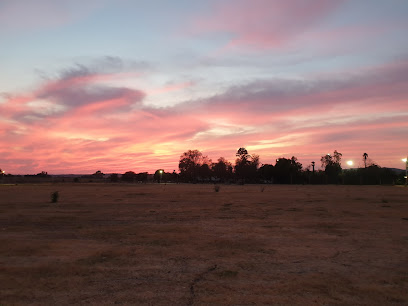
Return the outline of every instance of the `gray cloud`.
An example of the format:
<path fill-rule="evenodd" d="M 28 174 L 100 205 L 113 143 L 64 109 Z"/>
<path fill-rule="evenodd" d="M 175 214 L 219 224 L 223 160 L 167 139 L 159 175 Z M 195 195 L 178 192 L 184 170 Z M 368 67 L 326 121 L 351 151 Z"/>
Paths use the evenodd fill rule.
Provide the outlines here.
<path fill-rule="evenodd" d="M 89 65 L 80 64 L 76 64 L 71 67 L 62 70 L 56 78 L 48 78 L 44 80 L 45 84 L 38 90 L 34 94 L 32 101 L 46 101 L 50 106 L 39 106 L 39 110 L 34 106 L 25 108 L 25 110 L 17 112 L 12 116 L 15 120 L 28 122 L 42 119 L 51 116 L 61 116 L 65 112 L 81 106 L 107 101 L 119 101 L 117 107 L 109 106 L 110 112 L 129 112 L 135 104 L 141 104 L 146 94 L 140 90 L 123 87 L 115 87 L 99 83 L 99 78 L 123 70 L 123 62 L 120 58 L 114 57 L 104 57 Z M 6 98 L 10 97 L 6 94 L 2 94 Z"/>
<path fill-rule="evenodd" d="M 373 99 L 386 98 L 406 98 L 408 94 L 408 60 L 359 73 L 352 73 L 340 75 L 329 78 L 320 78 L 300 80 L 282 79 L 271 79 L 255 80 L 244 84 L 232 86 L 222 93 L 208 98 L 183 102 L 171 108 L 159 109 L 154 112 L 158 115 L 163 115 L 167 112 L 172 113 L 202 111 L 216 112 L 233 111 L 239 109 L 245 110 L 251 113 L 277 113 L 282 111 L 317 108 L 322 107 L 332 107 L 344 104 L 354 103 L 359 100 Z"/>
<path fill-rule="evenodd" d="M 122 88 L 103 86 L 86 86 L 78 85 L 80 86 L 75 86 L 51 90 L 42 93 L 38 98 L 50 100 L 60 105 L 68 106 L 70 108 L 103 101 L 123 98 L 127 100 L 127 107 L 129 108 L 133 103 L 137 103 L 142 101 L 144 97 L 144 93 L 143 92 L 122 87 Z"/>

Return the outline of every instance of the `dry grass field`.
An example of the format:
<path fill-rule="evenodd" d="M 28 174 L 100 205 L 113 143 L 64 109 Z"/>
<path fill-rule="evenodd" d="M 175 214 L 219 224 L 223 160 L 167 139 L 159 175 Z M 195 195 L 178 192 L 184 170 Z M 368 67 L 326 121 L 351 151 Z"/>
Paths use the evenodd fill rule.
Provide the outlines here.
<path fill-rule="evenodd" d="M 45 185 L 0 185 L 0 305 L 30 304 L 43 305 L 85 304 L 184 305 L 378 305 L 408 304 L 408 188 L 391 186 L 319 186 L 261 185 L 223 186 L 217 194 L 212 185 L 182 185 L 49 184 Z M 50 193 L 59 190 L 60 197 L 58 203 L 50 203 Z"/>

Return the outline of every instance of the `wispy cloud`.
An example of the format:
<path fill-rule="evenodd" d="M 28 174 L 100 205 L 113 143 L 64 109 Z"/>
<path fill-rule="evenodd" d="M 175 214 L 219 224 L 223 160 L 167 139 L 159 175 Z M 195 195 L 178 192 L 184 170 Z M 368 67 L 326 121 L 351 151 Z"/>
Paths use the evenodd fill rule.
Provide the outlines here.
<path fill-rule="evenodd" d="M 400 149 L 395 135 L 408 129 L 408 105 L 406 101 L 408 90 L 405 85 L 408 80 L 408 62 L 403 60 L 358 72 L 352 72 L 337 76 L 298 80 L 290 79 L 266 78 L 233 85 L 222 93 L 197 100 L 184 101 L 172 106 L 160 107 L 144 103 L 145 99 L 154 93 L 143 88 L 117 87 L 109 84 L 109 80 L 123 72 L 120 68 L 95 71 L 91 65 L 76 65 L 63 71 L 56 77 L 47 79 L 33 91 L 17 95 L 7 94 L 0 105 L 0 153 L 3 157 L 3 167 L 12 172 L 36 172 L 52 168 L 54 172 L 91 172 L 100 169 L 107 171 L 152 171 L 160 167 L 169 170 L 177 169 L 178 156 L 185 150 L 199 148 L 214 159 L 224 156 L 232 160 L 237 147 L 246 146 L 254 153 L 260 154 L 263 162 L 272 162 L 277 157 L 284 155 L 298 155 L 302 163 L 319 158 L 319 154 L 337 149 L 345 154 L 359 156 L 360 152 L 387 144 L 387 154 L 379 152 L 376 161 L 380 163 L 391 163 Z M 163 87 L 157 91 L 182 90 L 195 85 L 188 82 Z"/>
<path fill-rule="evenodd" d="M 218 35 L 223 32 L 228 38 L 228 44 L 223 47 L 227 49 L 241 46 L 259 48 L 279 48 L 287 44 L 312 28 L 328 17 L 343 1 L 317 0 L 306 1 L 302 0 L 287 1 L 267 0 L 256 0 L 252 1 L 240 0 L 234 1 L 225 1 L 215 2 L 213 9 L 209 14 L 195 19 L 192 31 L 196 33 L 213 33 Z"/>

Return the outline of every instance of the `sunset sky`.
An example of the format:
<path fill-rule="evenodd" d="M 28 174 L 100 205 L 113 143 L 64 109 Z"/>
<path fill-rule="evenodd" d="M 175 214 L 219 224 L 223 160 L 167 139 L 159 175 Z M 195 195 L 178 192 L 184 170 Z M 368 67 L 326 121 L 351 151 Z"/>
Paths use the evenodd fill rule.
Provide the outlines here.
<path fill-rule="evenodd" d="M 234 163 L 237 148 L 245 147 L 250 154 L 259 154 L 261 163 L 275 163 L 276 158 L 296 156 L 305 168 L 314 160 L 320 168 L 320 157 L 335 150 L 343 154 L 343 168 L 348 168 L 345 161 L 353 160 L 355 166 L 362 165 L 362 155 L 365 151 L 373 161 L 383 167 L 405 168 L 402 158 L 408 155 L 408 0 L 290 0 L 39 0 L 0 0 L 0 168 L 12 174 L 33 174 L 43 171 L 53 174 L 76 173 L 147 171 L 151 173 L 160 168 L 170 172 L 177 170 L 180 155 L 189 149 L 198 149 L 215 161 L 221 156 Z"/>

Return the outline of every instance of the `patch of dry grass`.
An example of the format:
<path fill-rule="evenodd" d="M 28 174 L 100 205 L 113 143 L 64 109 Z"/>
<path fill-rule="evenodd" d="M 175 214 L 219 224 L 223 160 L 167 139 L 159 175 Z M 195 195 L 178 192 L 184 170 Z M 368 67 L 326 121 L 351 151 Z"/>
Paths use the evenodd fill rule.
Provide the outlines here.
<path fill-rule="evenodd" d="M 388 186 L 319 186 L 245 185 L 241 186 L 223 185 L 219 193 L 214 193 L 214 185 L 168 185 L 164 188 L 158 185 L 82 184 L 62 184 L 57 185 L 36 185 L 0 186 L 0 304 L 111 304 L 115 303 L 151 305 L 248 304 L 365 304 L 408 304 L 408 222 L 402 218 L 408 216 L 407 189 Z M 57 205 L 50 203 L 49 194 L 58 189 L 60 196 Z"/>

